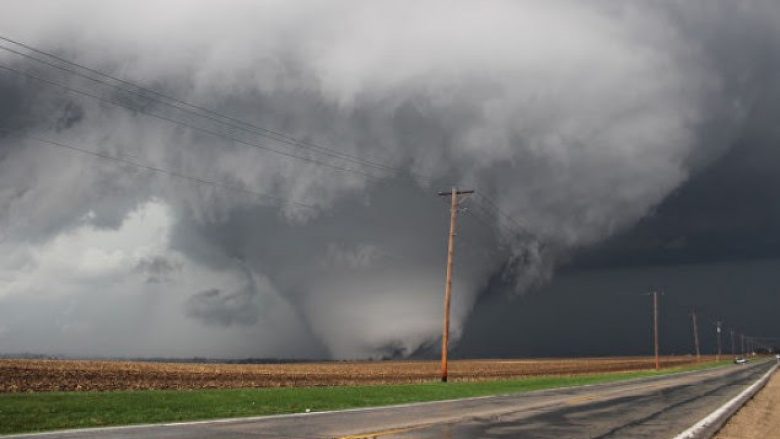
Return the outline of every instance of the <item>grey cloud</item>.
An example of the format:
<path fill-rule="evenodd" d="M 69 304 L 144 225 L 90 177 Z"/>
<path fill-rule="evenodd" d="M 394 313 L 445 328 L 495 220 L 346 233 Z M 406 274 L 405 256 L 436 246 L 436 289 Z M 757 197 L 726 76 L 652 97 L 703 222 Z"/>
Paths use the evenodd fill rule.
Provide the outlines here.
<path fill-rule="evenodd" d="M 190 297 L 186 304 L 186 312 L 188 316 L 199 319 L 208 324 L 225 326 L 236 325 L 251 325 L 256 323 L 258 318 L 258 312 L 253 301 L 254 293 L 249 288 L 232 292 L 224 292 L 218 289 L 212 289 L 199 292 Z"/>
<path fill-rule="evenodd" d="M 172 260 L 160 255 L 141 259 L 135 266 L 135 271 L 143 274 L 147 277 L 146 282 L 149 283 L 163 283 L 172 281 L 171 276 L 176 272 L 181 270 L 181 263 Z"/>
<path fill-rule="evenodd" d="M 407 172 L 371 179 L 290 160 L 113 107 L 2 74 L 0 114 L 24 132 L 0 138 L 0 224 L 21 248 L 49 241 L 84 221 L 109 230 L 146 199 L 159 199 L 172 207 L 174 222 L 170 246 L 189 260 L 220 273 L 233 273 L 237 259 L 251 272 L 268 278 L 306 336 L 316 337 L 332 357 L 409 354 L 437 339 L 447 208 L 430 194 L 454 184 L 470 186 L 496 199 L 502 210 L 520 219 L 533 239 L 503 239 L 512 225 L 503 217 L 464 215 L 459 245 L 454 330 L 460 332 L 477 298 L 494 276 L 504 277 L 512 291 L 523 291 L 547 278 L 572 251 L 631 228 L 689 178 L 720 158 L 751 119 L 757 81 L 771 81 L 748 56 L 754 40 L 777 40 L 775 28 L 750 24 L 766 21 L 771 2 L 746 2 L 735 20 L 726 2 L 533 2 L 452 3 L 434 0 L 414 3 L 289 2 L 234 5 L 234 10 L 206 2 L 160 2 L 155 9 L 137 8 L 133 2 L 60 4 L 12 2 L 0 23 L 19 38 L 85 64 L 147 84 L 171 94 L 368 159 L 381 160 Z M 64 153 L 31 141 L 25 132 L 252 189 L 317 206 L 317 211 L 297 209 L 270 201 L 162 178 Z M 256 287 L 214 284 L 190 297 L 182 309 L 191 319 L 219 329 L 261 325 L 269 318 L 258 311 Z M 160 114 L 255 142 L 255 136 L 58 73 L 41 73 Z M 33 65 L 0 52 L 0 62 L 31 69 Z M 416 172 L 432 176 L 433 182 L 415 178 Z M 756 35 L 741 35 L 736 28 L 752 29 Z M 761 62 L 778 59 L 770 50 Z M 313 348 L 293 337 L 288 343 Z M 739 63 L 728 62 L 739 51 Z"/>

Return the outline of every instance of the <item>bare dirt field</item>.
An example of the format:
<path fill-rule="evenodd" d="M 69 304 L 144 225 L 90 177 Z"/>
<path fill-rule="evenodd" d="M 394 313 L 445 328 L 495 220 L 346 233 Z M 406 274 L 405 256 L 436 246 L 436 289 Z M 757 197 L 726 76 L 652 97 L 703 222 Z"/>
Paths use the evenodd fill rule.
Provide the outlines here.
<path fill-rule="evenodd" d="M 751 400 L 733 416 L 715 437 L 715 439 L 765 439 L 778 437 L 780 430 L 780 374 L 775 373 L 766 386 Z"/>
<path fill-rule="evenodd" d="M 263 364 L 211 364 L 110 361 L 42 360 L 6 359 L 0 361 L 0 392 L 89 391 L 164 389 L 238 388 L 418 383 L 436 380 L 440 363 L 433 361 L 381 361 Z M 464 381 L 546 375 L 567 375 L 652 369 L 654 360 L 650 357 L 611 357 L 605 358 L 502 360 L 458 360 L 450 362 L 450 379 L 457 381 Z M 662 367 L 681 366 L 695 361 L 689 356 L 663 357 Z M 702 358 L 707 362 L 713 358 Z"/>

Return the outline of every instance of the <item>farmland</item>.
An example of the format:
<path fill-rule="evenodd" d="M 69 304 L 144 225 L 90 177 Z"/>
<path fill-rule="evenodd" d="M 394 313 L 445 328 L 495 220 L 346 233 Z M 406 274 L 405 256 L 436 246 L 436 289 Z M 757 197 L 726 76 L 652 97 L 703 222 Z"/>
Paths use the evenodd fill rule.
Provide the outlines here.
<path fill-rule="evenodd" d="M 180 390 L 368 385 L 395 384 L 419 384 L 436 380 L 439 363 L 434 361 L 333 362 L 313 363 L 265 364 L 214 364 L 107 361 L 47 360 L 0 359 L 0 393 L 72 391 L 165 390 Z M 450 362 L 450 379 L 456 381 L 474 381 L 531 377 L 550 375 L 577 375 L 635 371 L 653 368 L 652 357 L 611 357 L 606 358 L 566 359 L 490 360 L 458 360 Z M 688 356 L 662 357 L 662 367 L 677 367 L 693 363 L 694 359 Z"/>
<path fill-rule="evenodd" d="M 709 357 L 695 364 L 690 357 L 666 357 L 663 371 L 652 370 L 652 358 L 621 358 L 451 361 L 452 382 L 445 384 L 437 381 L 438 363 L 420 361 L 303 363 L 263 365 L 194 364 L 92 361 L 28 360 L 1 360 L 0 366 L 0 434 L 57 429 L 193 420 L 330 410 L 502 394 L 579 385 L 603 383 L 727 365 L 729 361 L 715 362 Z"/>

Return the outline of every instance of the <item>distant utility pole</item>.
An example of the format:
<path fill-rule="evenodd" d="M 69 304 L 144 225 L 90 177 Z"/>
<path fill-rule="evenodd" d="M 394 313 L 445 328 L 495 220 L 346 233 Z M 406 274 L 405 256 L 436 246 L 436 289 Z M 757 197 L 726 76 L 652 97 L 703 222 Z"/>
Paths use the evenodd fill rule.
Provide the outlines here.
<path fill-rule="evenodd" d="M 454 186 L 450 192 L 438 192 L 439 196 L 451 196 L 450 209 L 450 228 L 448 241 L 444 309 L 444 319 L 442 343 L 441 372 L 441 382 L 447 382 L 448 376 L 448 349 L 450 318 L 450 312 L 452 281 L 454 262 L 455 241 L 457 221 L 457 215 L 459 203 L 462 195 L 472 194 L 474 190 L 457 190 Z"/>
<path fill-rule="evenodd" d="M 731 347 L 731 355 L 734 356 L 735 356 L 736 352 L 735 351 L 735 333 L 734 329 L 730 329 Z"/>
<path fill-rule="evenodd" d="M 697 319 L 696 311 L 694 309 L 691 313 L 694 342 L 696 358 L 697 361 L 700 361 L 700 350 Z"/>
<path fill-rule="evenodd" d="M 653 297 L 653 311 L 654 333 L 654 342 L 655 364 L 655 369 L 660 370 L 659 343 L 659 331 L 658 302 L 658 297 L 659 295 L 658 291 L 655 290 L 651 293 Z"/>
<path fill-rule="evenodd" d="M 740 334 L 741 344 L 741 354 L 743 358 L 745 355 L 745 337 L 744 333 L 742 333 Z"/>
<path fill-rule="evenodd" d="M 716 361 L 720 361 L 721 355 L 721 326 L 722 322 L 717 320 L 716 324 L 717 338 L 717 352 Z"/>

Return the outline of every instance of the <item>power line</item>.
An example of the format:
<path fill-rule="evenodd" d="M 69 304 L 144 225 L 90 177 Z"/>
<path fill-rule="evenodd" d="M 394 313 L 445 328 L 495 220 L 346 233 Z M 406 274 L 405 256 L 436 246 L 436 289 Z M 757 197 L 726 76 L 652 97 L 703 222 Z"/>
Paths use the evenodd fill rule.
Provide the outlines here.
<path fill-rule="evenodd" d="M 276 150 L 257 144 L 248 142 L 207 129 L 161 115 L 132 107 L 114 99 L 110 99 L 45 78 L 38 76 L 7 66 L 0 64 L 0 69 L 6 70 L 52 86 L 58 87 L 71 92 L 114 105 L 133 111 L 137 111 L 148 116 L 153 117 L 171 123 L 186 127 L 191 129 L 246 145 L 283 155 L 287 157 L 300 159 L 314 164 L 326 166 L 339 171 L 352 172 L 358 173 L 368 178 L 374 179 L 380 178 L 372 174 L 368 174 L 356 169 L 339 167 L 326 162 L 299 156 Z M 504 232 L 501 225 L 497 223 L 496 232 L 506 241 L 512 241 L 511 237 Z M 527 230 L 515 230 L 514 233 L 520 236 L 532 236 Z M 489 211 L 484 205 L 478 204 L 482 212 L 489 215 Z M 511 220 L 513 224 L 518 224 L 509 216 L 501 211 L 501 215 Z M 488 227 L 493 227 L 484 220 L 478 220 Z M 493 210 L 498 210 L 496 205 Z M 485 196 L 481 199 L 487 199 Z"/>
<path fill-rule="evenodd" d="M 491 214 L 480 204 L 476 202 L 472 203 L 468 203 L 470 207 L 466 207 L 465 213 L 466 215 L 490 229 L 494 229 L 499 240 L 498 244 L 501 246 L 505 246 L 506 242 L 511 241 L 511 238 L 500 226 L 495 228 L 488 218 Z"/>
<path fill-rule="evenodd" d="M 0 49 L 7 51 L 39 63 L 141 98 L 164 105 L 186 114 L 206 119 L 223 126 L 263 136 L 277 142 L 306 149 L 313 152 L 357 165 L 397 174 L 406 173 L 420 180 L 431 182 L 435 179 L 430 176 L 349 154 L 312 142 L 300 140 L 291 135 L 275 130 L 258 126 L 231 116 L 185 101 L 138 84 L 72 61 L 5 36 L 0 35 L 0 40 L 75 68 L 80 71 L 7 47 L 0 45 Z M 197 131 L 286 157 L 333 169 L 337 171 L 355 173 L 370 179 L 378 179 L 382 177 L 357 169 L 273 148 L 266 145 L 244 140 L 199 126 L 136 107 L 115 99 L 110 99 L 11 67 L 0 65 L 1 69 L 78 94 Z M 501 210 L 495 202 L 479 192 L 478 196 L 488 204 L 502 220 L 497 223 L 498 233 L 505 239 L 505 234 L 501 230 L 501 223 L 514 225 L 516 230 L 512 231 L 518 236 L 533 237 L 526 227 L 515 218 Z M 490 212 L 486 206 L 481 206 L 485 213 Z M 122 85 L 118 85 L 99 78 L 104 78 Z M 100 76 L 98 78 L 85 73 Z"/>
<path fill-rule="evenodd" d="M 52 140 L 25 134 L 24 139 L 29 140 L 86 155 L 124 165 L 128 165 L 140 169 L 165 176 L 179 179 L 193 183 L 213 186 L 219 189 L 251 195 L 276 201 L 283 204 L 315 210 L 321 210 L 318 206 L 292 200 L 266 192 L 260 192 L 217 180 L 212 180 L 175 171 L 117 156 Z M 383 256 L 401 262 L 407 261 L 409 257 L 403 257 L 389 252 L 384 249 L 377 249 Z M 12 135 L 17 134 L 19 131 L 0 127 L 0 131 Z M 317 235 L 324 237 L 331 235 Z M 118 169 L 125 170 L 125 168 L 119 167 Z"/>
<path fill-rule="evenodd" d="M 490 198 L 480 192 L 476 195 L 483 200 L 496 211 L 496 213 L 502 217 L 506 220 L 512 223 L 520 230 L 527 233 L 526 231 L 527 225 L 524 224 L 511 215 L 505 212 L 499 207 L 497 202 L 494 201 Z"/>
<path fill-rule="evenodd" d="M 488 212 L 492 211 L 492 215 L 498 219 L 497 226 L 499 229 L 503 226 L 509 230 L 507 231 L 516 237 L 532 240 L 538 240 L 535 234 L 529 231 L 528 227 L 513 216 L 507 213 L 500 208 L 497 203 L 480 192 L 474 194 L 477 195 L 478 199 L 483 201 L 482 205 L 483 211 Z"/>
<path fill-rule="evenodd" d="M 256 191 L 216 180 L 211 180 L 174 171 L 134 161 L 129 159 L 74 146 L 55 141 L 34 136 L 26 135 L 25 138 L 38 142 L 96 157 L 101 159 L 113 161 L 167 176 L 186 180 L 194 183 L 210 185 L 224 189 L 243 193 L 274 200 L 286 204 L 312 209 L 319 210 L 317 206 L 290 200 L 282 197 L 267 193 Z M 14 131 L 1 127 L 0 131 L 13 134 Z"/>
<path fill-rule="evenodd" d="M 282 151 L 257 143 L 253 143 L 185 122 L 130 106 L 117 100 L 107 98 L 48 79 L 25 72 L 15 68 L 0 64 L 0 69 L 8 71 L 43 83 L 52 86 L 58 87 L 68 91 L 117 106 L 171 123 L 191 129 L 198 132 L 225 139 L 251 147 L 267 151 L 290 158 L 305 161 L 317 165 L 325 166 L 338 171 L 355 173 L 371 179 L 378 179 L 378 176 L 356 169 L 343 167 L 319 160 Z"/>
<path fill-rule="evenodd" d="M 130 93 L 145 99 L 159 103 L 196 116 L 208 119 L 227 126 L 267 137 L 284 144 L 309 149 L 321 154 L 347 161 L 351 163 L 397 173 L 407 172 L 422 180 L 433 181 L 431 177 L 409 171 L 389 165 L 365 159 L 311 142 L 301 140 L 282 132 L 258 126 L 250 123 L 215 111 L 199 105 L 193 104 L 140 85 L 74 62 L 1 35 L 0 40 L 22 47 L 28 50 L 102 77 L 136 89 L 135 90 L 122 87 L 66 67 L 1 45 L 1 49 L 40 63 L 116 89 L 126 93 Z"/>
<path fill-rule="evenodd" d="M 459 203 L 465 207 L 459 207 L 459 212 L 463 213 L 465 217 L 482 226 L 494 234 L 494 238 L 497 242 L 498 246 L 490 245 L 490 243 L 476 238 L 468 234 L 460 233 L 461 227 L 460 221 L 458 224 L 459 239 L 474 245 L 466 248 L 472 250 L 476 248 L 480 249 L 485 257 L 505 257 L 507 253 L 503 251 L 510 245 L 505 244 L 513 240 L 502 227 L 496 227 L 492 220 L 493 214 L 487 211 L 484 206 L 475 201 L 474 196 L 463 200 Z M 450 202 L 442 197 L 437 196 L 441 202 L 449 207 Z"/>

